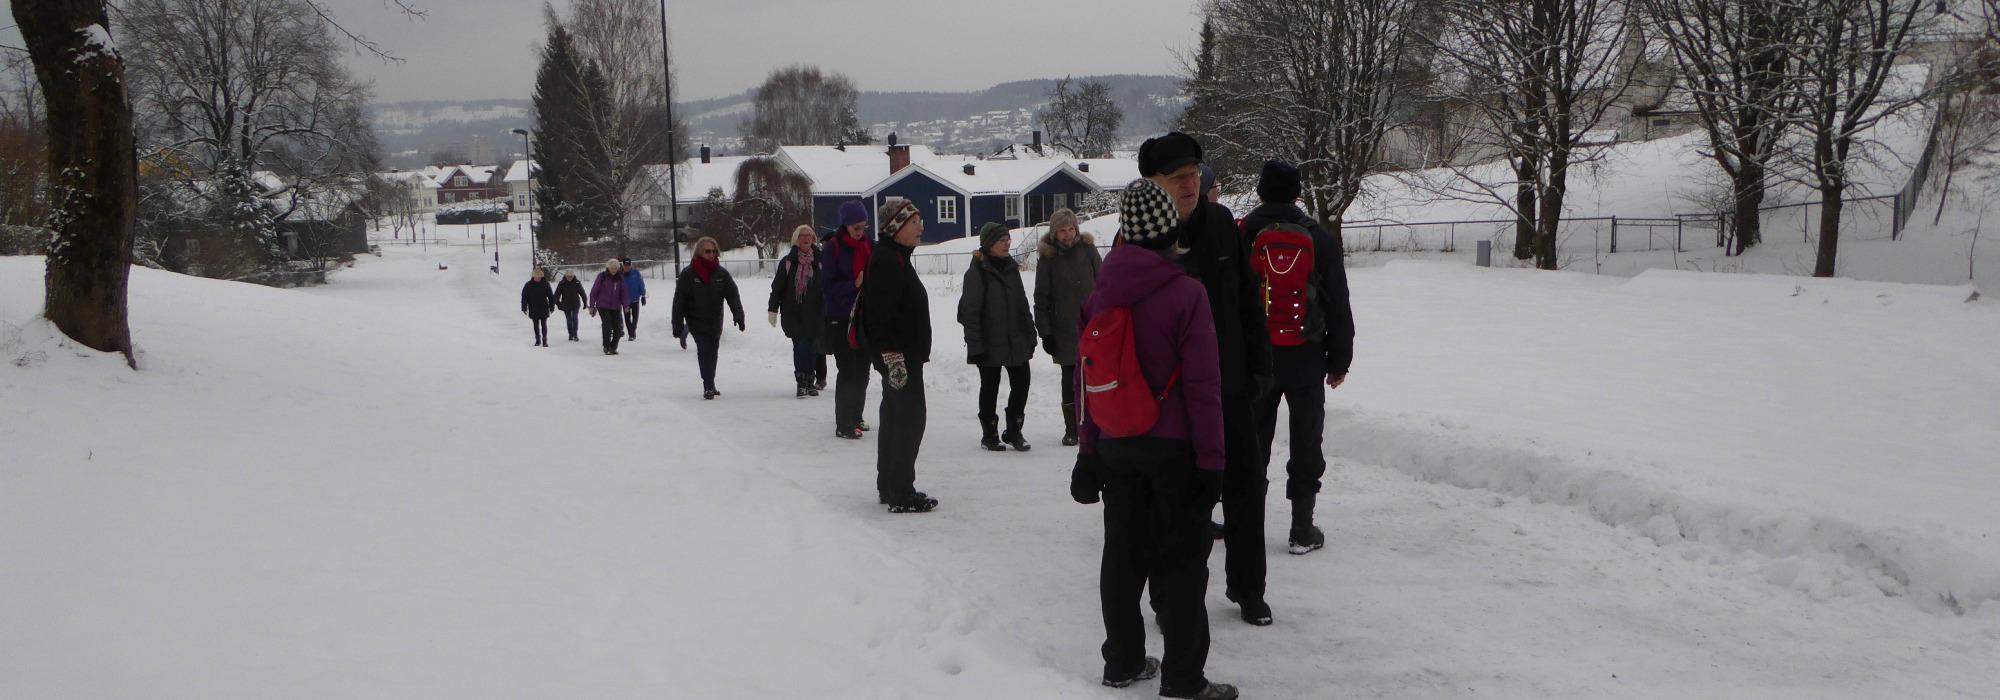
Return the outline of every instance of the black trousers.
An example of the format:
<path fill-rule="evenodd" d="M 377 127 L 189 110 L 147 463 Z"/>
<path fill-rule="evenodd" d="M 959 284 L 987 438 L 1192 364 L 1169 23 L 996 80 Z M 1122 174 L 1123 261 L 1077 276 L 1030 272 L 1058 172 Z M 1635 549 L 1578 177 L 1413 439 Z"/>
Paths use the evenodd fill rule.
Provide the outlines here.
<path fill-rule="evenodd" d="M 927 411 L 923 379 L 923 366 L 919 363 L 907 365 L 908 379 L 901 389 L 890 387 L 887 368 L 878 364 L 876 368 L 882 375 L 882 395 L 876 427 L 877 451 L 877 494 L 892 498 L 906 496 L 914 492 L 914 470 L 927 422 Z"/>
<path fill-rule="evenodd" d="M 711 335 L 689 332 L 696 346 L 700 375 L 703 381 L 704 389 L 713 391 L 715 384 L 716 370 L 719 352 L 720 335 Z"/>
<path fill-rule="evenodd" d="M 623 332 L 623 320 L 619 309 L 598 309 L 597 314 L 601 323 L 603 348 L 612 351 L 616 351 Z"/>
<path fill-rule="evenodd" d="M 1030 383 L 1030 369 L 1026 363 L 1004 367 L 1009 383 L 1009 390 L 1006 414 L 1011 420 L 1024 414 Z M 982 366 L 978 368 L 981 383 L 978 394 L 978 408 L 980 418 L 997 418 L 996 408 L 1002 368 Z"/>
<path fill-rule="evenodd" d="M 1066 405 L 1072 405 L 1076 403 L 1075 395 L 1076 387 L 1076 365 L 1059 365 L 1061 373 L 1061 402 Z"/>
<path fill-rule="evenodd" d="M 1221 503 L 1225 527 L 1225 577 L 1227 589 L 1240 597 L 1261 598 L 1265 592 L 1266 558 L 1264 535 L 1265 502 L 1268 488 L 1264 452 L 1259 446 L 1256 402 L 1247 395 L 1225 393 L 1223 398 L 1225 453 L 1224 488 Z"/>
<path fill-rule="evenodd" d="M 580 310 L 564 310 L 566 325 L 569 339 L 575 339 L 578 337 Z"/>
<path fill-rule="evenodd" d="M 827 335 L 824 340 L 833 355 L 837 371 L 835 379 L 835 426 L 837 430 L 847 431 L 855 429 L 861 421 L 867 394 L 871 362 L 865 351 L 849 347 L 847 340 L 847 324 L 845 320 L 829 322 Z"/>
<path fill-rule="evenodd" d="M 1281 400 L 1288 407 L 1290 452 L 1286 465 L 1286 499 L 1294 501 L 1313 500 L 1319 492 L 1326 465 L 1322 449 L 1325 415 L 1326 391 L 1323 376 L 1312 382 L 1278 387 L 1260 400 L 1258 408 L 1260 446 L 1266 463 L 1270 461 L 1276 432 L 1278 407 Z"/>
<path fill-rule="evenodd" d="M 635 302 L 626 306 L 623 311 L 624 321 L 626 328 L 626 335 L 636 339 L 636 330 L 639 320 L 641 304 Z"/>
<path fill-rule="evenodd" d="M 1161 687 L 1204 688 L 1204 669 L 1209 647 L 1209 629 L 1204 597 L 1208 578 L 1207 561 L 1213 542 L 1207 523 L 1214 504 L 1203 497 L 1190 442 L 1135 437 L 1097 443 L 1105 468 L 1103 494 L 1105 537 L 1100 576 L 1100 597 L 1107 638 L 1102 647 L 1105 678 L 1129 678 L 1143 669 L 1146 630 L 1140 605 L 1141 594 L 1150 583 L 1152 607 L 1157 613 L 1164 644 Z"/>
<path fill-rule="evenodd" d="M 535 341 L 538 344 L 546 343 L 548 334 L 547 316 L 536 317 L 531 316 L 531 321 L 534 329 Z"/>

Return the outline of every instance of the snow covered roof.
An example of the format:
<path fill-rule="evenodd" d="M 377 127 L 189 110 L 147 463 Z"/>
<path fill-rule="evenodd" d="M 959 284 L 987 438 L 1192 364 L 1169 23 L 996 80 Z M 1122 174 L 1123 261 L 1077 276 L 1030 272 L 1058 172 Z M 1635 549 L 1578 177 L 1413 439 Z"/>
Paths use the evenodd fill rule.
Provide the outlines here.
<path fill-rule="evenodd" d="M 922 172 L 968 196 L 992 194 L 1018 194 L 1028 191 L 1059 172 L 1067 172 L 1089 185 L 1093 181 L 1063 161 L 1031 159 L 1023 160 L 951 161 L 941 160 L 926 164 L 914 164 L 904 171 L 883 179 L 865 191 L 864 195 L 872 195 L 916 172 Z M 965 172 L 966 165 L 974 169 L 971 175 Z"/>
<path fill-rule="evenodd" d="M 495 174 L 500 168 L 496 165 L 460 165 L 441 168 L 441 174 L 434 178 L 442 186 L 449 182 L 455 175 L 461 173 L 470 178 L 475 185 L 482 185 L 492 182 Z"/>
<path fill-rule="evenodd" d="M 710 163 L 703 163 L 695 158 L 681 164 L 675 177 L 678 204 L 692 204 L 704 201 L 711 190 L 720 189 L 726 197 L 735 197 L 735 173 L 742 164 L 755 156 L 723 156 L 711 158 Z M 643 166 L 643 186 L 649 190 L 645 198 L 651 201 L 664 200 L 669 188 L 668 165 L 661 164 Z"/>
<path fill-rule="evenodd" d="M 515 160 L 504 176 L 504 182 L 527 182 L 532 180 L 536 169 L 533 161 L 527 159 Z"/>
<path fill-rule="evenodd" d="M 1084 159 L 1070 161 L 1077 165 L 1079 170 L 1083 170 L 1081 166 L 1088 164 L 1088 170 L 1080 173 L 1090 180 L 1100 189 L 1108 191 L 1122 191 L 1133 181 L 1140 178 L 1137 161 L 1133 158 L 1111 158 L 1109 159 Z"/>
<path fill-rule="evenodd" d="M 846 146 L 842 149 L 832 146 L 782 146 L 776 155 L 784 164 L 807 177 L 813 184 L 813 192 L 818 195 L 835 194 L 860 194 L 891 175 L 886 145 Z M 936 162 L 939 157 L 928 146 L 908 145 L 912 165 Z"/>
<path fill-rule="evenodd" d="M 436 180 L 423 172 L 417 171 L 391 171 L 383 173 L 378 173 L 377 177 L 387 182 L 413 188 L 426 189 L 434 189 L 438 187 Z"/>

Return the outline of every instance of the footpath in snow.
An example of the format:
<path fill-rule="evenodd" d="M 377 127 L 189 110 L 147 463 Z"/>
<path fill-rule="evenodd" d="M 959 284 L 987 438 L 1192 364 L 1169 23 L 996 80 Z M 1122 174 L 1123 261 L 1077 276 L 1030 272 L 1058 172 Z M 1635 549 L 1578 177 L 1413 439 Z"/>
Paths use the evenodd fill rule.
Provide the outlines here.
<path fill-rule="evenodd" d="M 786 341 L 760 319 L 768 279 L 742 278 L 751 331 L 725 337 L 718 402 L 700 402 L 693 357 L 665 335 L 669 285 L 657 282 L 641 340 L 606 358 L 588 341 L 535 350 L 515 305 L 521 277 L 489 275 L 477 245 L 370 258 L 321 289 L 287 292 L 135 270 L 133 314 L 143 372 L 61 344 L 35 313 L 41 260 L 0 258 L 0 444 L 0 696 L 217 696 L 285 693 L 313 697 L 1128 697 L 1095 686 L 1101 637 L 1095 590 L 1100 510 L 1068 502 L 1053 366 L 1036 363 L 1027 454 L 978 451 L 973 372 L 954 355 L 956 279 L 929 277 L 939 341 L 919 486 L 944 500 L 936 514 L 891 517 L 873 502 L 873 444 L 831 438 L 831 399 L 792 399 Z M 1352 274 L 1361 343 L 1351 383 L 1330 396 L 1324 551 L 1296 558 L 1270 547 L 1274 628 L 1248 628 L 1211 585 L 1212 678 L 1242 684 L 1248 697 L 1978 697 L 2000 680 L 2000 604 L 1994 598 L 1995 420 L 2000 413 L 2000 313 L 1934 289 L 1650 273 L 1633 280 L 1403 263 Z M 1274 495 L 1268 526 L 1281 533 L 1287 507 Z"/>

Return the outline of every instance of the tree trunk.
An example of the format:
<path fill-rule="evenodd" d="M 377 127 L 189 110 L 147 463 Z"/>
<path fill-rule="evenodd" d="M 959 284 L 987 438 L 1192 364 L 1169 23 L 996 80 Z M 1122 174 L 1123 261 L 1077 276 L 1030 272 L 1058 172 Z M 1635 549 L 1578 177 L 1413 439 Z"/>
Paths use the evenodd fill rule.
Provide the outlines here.
<path fill-rule="evenodd" d="M 1835 277 L 1841 211 L 1843 206 L 1844 183 L 1836 183 L 1821 186 L 1821 216 L 1816 266 L 1815 265 L 1814 277 Z"/>
<path fill-rule="evenodd" d="M 68 337 L 99 351 L 125 353 L 129 365 L 133 360 L 127 316 L 127 286 L 132 255 L 137 181 L 133 124 L 122 63 L 109 45 L 107 10 L 102 0 L 12 0 L 12 9 L 36 69 L 47 105 L 54 239 L 47 258 L 45 316 Z"/>
<path fill-rule="evenodd" d="M 1547 185 L 1543 191 L 1539 204 L 1539 221 L 1534 252 L 1538 270 L 1559 270 L 1557 239 L 1566 191 L 1568 151 L 1559 151 L 1545 155 L 1551 167 Z"/>
<path fill-rule="evenodd" d="M 1533 257 L 1533 248 L 1537 227 L 1537 194 L 1535 184 L 1539 170 L 1532 158 L 1523 156 L 1516 164 L 1517 181 L 1516 204 L 1516 235 L 1514 249 L 1514 257 L 1518 260 L 1526 260 Z"/>
<path fill-rule="evenodd" d="M 1762 165 L 1745 161 L 1734 177 L 1733 185 L 1735 192 L 1731 224 L 1736 232 L 1736 245 L 1731 254 L 1741 255 L 1750 247 L 1757 245 L 1761 239 L 1760 209 L 1765 197 L 1765 172 Z"/>

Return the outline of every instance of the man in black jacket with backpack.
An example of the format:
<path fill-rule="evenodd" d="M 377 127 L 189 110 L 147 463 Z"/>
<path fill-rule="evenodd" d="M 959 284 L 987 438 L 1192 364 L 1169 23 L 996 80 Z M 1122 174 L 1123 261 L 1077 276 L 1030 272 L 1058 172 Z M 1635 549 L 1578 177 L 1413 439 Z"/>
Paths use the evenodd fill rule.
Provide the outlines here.
<path fill-rule="evenodd" d="M 1299 169 L 1281 160 L 1265 162 L 1257 189 L 1262 204 L 1244 218 L 1242 230 L 1251 241 L 1254 267 L 1258 255 L 1265 254 L 1257 236 L 1282 225 L 1309 233 L 1313 264 L 1297 268 L 1311 271 L 1304 282 L 1307 300 L 1302 313 L 1286 314 L 1271 311 L 1268 322 L 1272 334 L 1297 333 L 1297 339 L 1272 345 L 1276 384 L 1258 400 L 1259 439 L 1262 453 L 1268 465 L 1277 424 L 1277 409 L 1281 400 L 1288 406 L 1291 449 L 1287 465 L 1286 497 L 1293 505 L 1288 551 L 1300 555 L 1324 547 L 1324 535 L 1313 523 L 1313 513 L 1325 468 L 1322 446 L 1326 390 L 1343 385 L 1353 356 L 1354 326 L 1340 240 L 1296 206 L 1302 189 Z"/>
<path fill-rule="evenodd" d="M 1271 350 L 1259 288 L 1260 278 L 1249 264 L 1247 243 L 1227 206 L 1208 201 L 1202 189 L 1202 148 L 1192 137 L 1177 131 L 1145 141 L 1138 154 L 1139 172 L 1172 195 L 1181 220 L 1176 230 L 1183 267 L 1207 289 L 1216 330 L 1223 390 L 1225 461 L 1223 495 L 1226 597 L 1240 606 L 1242 619 L 1256 626 L 1270 625 L 1273 617 L 1265 601 L 1264 504 L 1268 486 L 1265 470 L 1267 460 L 1258 446 L 1256 401 L 1273 382 Z"/>

